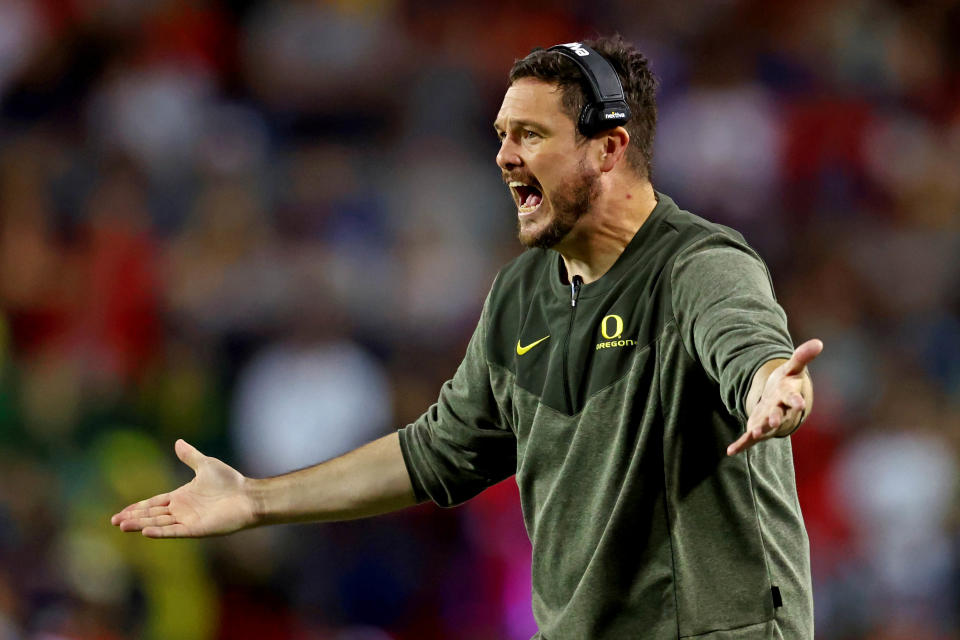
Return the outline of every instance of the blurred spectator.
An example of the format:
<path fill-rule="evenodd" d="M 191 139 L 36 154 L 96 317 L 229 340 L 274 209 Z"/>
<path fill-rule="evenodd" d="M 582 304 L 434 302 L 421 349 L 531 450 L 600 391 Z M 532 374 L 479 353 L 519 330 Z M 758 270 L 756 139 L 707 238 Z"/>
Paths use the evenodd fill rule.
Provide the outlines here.
<path fill-rule="evenodd" d="M 82 230 L 80 268 L 88 280 L 83 291 L 84 299 L 80 322 L 81 339 L 80 348 L 84 357 L 90 359 L 87 366 L 90 376 L 117 376 L 124 380 L 141 375 L 158 350 L 160 338 L 160 286 L 158 268 L 159 250 L 151 234 L 145 189 L 136 172 L 124 167 L 113 167 L 101 180 L 89 197 Z"/>
<path fill-rule="evenodd" d="M 774 190 L 779 179 L 776 157 L 781 141 L 781 132 L 773 102 L 759 86 L 738 83 L 734 86 L 697 88 L 665 105 L 658 129 L 656 153 L 656 177 L 667 191 L 681 190 L 686 196 L 682 205 L 692 210 L 713 210 L 734 226 L 745 219 L 767 215 L 774 202 Z M 749 138 L 750 144 L 742 143 Z"/>
<path fill-rule="evenodd" d="M 937 392 L 921 380 L 901 377 L 896 388 L 889 389 L 877 412 L 878 419 L 871 430 L 862 429 L 845 446 L 836 461 L 834 492 L 838 495 L 859 540 L 856 555 L 846 560 L 868 588 L 862 595 L 866 611 L 870 612 L 865 625 L 877 628 L 906 626 L 934 637 L 941 637 L 956 626 L 958 612 L 950 608 L 960 597 L 953 573 L 958 561 L 956 548 L 946 528 L 957 501 L 958 473 L 956 458 L 939 428 Z"/>
<path fill-rule="evenodd" d="M 205 544 L 146 545 L 107 528 L 106 517 L 120 505 L 178 482 L 169 444 L 183 436 L 259 475 L 280 472 L 329 458 L 418 417 L 455 369 L 498 266 L 517 253 L 513 205 L 493 160 L 497 148 L 490 129 L 512 60 L 530 48 L 618 30 L 641 42 L 662 81 L 653 183 L 688 209 L 740 229 L 768 260 L 796 342 L 820 336 L 827 347 L 814 366 L 818 400 L 811 420 L 793 437 L 798 487 L 812 546 L 818 637 L 827 640 L 960 638 L 960 267 L 960 4 L 951 0 L 916 3 L 870 0 L 823 2 L 602 2 L 585 9 L 570 2 L 429 3 L 416 0 L 0 0 L 0 469 L 0 638 L 295 638 L 355 640 L 526 639 L 533 631 L 529 598 L 529 550 L 513 484 L 507 481 L 456 512 L 423 507 L 377 521 L 250 532 Z"/>
<path fill-rule="evenodd" d="M 11 79 L 15 77 L 26 65 L 42 42 L 43 26 L 34 4 L 28 0 L 6 0 L 0 4 L 0 93 L 1 95 Z"/>
<path fill-rule="evenodd" d="M 165 65 L 146 67 L 115 68 L 92 98 L 89 107 L 90 132 L 106 151 L 120 151 L 134 158 L 150 171 L 162 175 L 182 170 L 188 166 L 195 150 L 194 145 L 202 130 L 204 109 L 213 89 L 211 78 L 201 71 Z"/>
<path fill-rule="evenodd" d="M 275 475 L 333 458 L 383 435 L 390 426 L 391 399 L 385 376 L 380 366 L 360 348 L 346 340 L 330 336 L 318 341 L 292 341 L 268 347 L 256 355 L 240 375 L 234 401 L 233 439 L 245 469 L 256 476 Z"/>
<path fill-rule="evenodd" d="M 167 270 L 167 301 L 174 320 L 180 325 L 204 332 L 208 340 L 231 333 L 261 334 L 272 328 L 294 294 L 290 289 L 286 269 L 269 215 L 263 208 L 262 198 L 247 184 L 232 180 L 212 182 L 197 196 L 193 213 L 180 233 L 168 243 Z"/>
<path fill-rule="evenodd" d="M 49 167 L 44 166 L 48 154 L 44 141 L 36 137 L 25 137 L 7 144 L 0 158 L 0 299 L 10 319 L 12 333 L 17 351 L 30 353 L 44 345 L 63 340 L 78 301 L 79 282 L 76 257 L 64 241 L 49 193 Z"/>
<path fill-rule="evenodd" d="M 287 2 L 264 3 L 248 17 L 243 47 L 246 76 L 253 94 L 278 113 L 301 113 L 323 116 L 349 130 L 358 124 L 377 122 L 388 117 L 391 103 L 389 91 L 395 87 L 404 68 L 401 63 L 407 53 L 404 32 L 393 28 L 390 20 L 392 3 L 387 1 L 357 2 L 314 2 L 310 0 L 291 0 Z"/>

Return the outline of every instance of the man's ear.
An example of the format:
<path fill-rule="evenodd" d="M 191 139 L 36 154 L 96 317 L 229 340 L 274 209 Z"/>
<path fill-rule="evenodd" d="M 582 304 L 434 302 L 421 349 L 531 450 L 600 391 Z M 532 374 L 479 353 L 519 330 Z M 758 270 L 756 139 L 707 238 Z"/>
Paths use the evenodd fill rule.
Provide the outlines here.
<path fill-rule="evenodd" d="M 600 167 L 601 171 L 606 172 L 611 171 L 620 161 L 626 152 L 630 139 L 629 134 L 624 127 L 619 126 L 604 133 L 601 137 L 602 145 L 600 149 Z"/>

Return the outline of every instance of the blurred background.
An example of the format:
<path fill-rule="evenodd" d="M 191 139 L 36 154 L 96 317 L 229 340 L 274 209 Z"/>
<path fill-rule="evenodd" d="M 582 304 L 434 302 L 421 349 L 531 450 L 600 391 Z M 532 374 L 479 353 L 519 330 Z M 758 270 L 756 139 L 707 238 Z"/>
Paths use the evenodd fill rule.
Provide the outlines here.
<path fill-rule="evenodd" d="M 456 368 L 497 268 L 517 253 L 514 207 L 494 163 L 497 144 L 491 127 L 512 61 L 532 48 L 618 31 L 646 52 L 662 85 L 653 184 L 693 212 L 740 229 L 769 263 L 796 342 L 819 336 L 827 349 L 814 365 L 817 411 L 793 439 L 800 497 L 811 539 L 818 639 L 946 640 L 960 638 L 960 2 L 943 0 L 655 1 L 437 3 L 423 0 L 0 0 L 0 640 L 121 639 L 527 640 L 530 636 L 529 549 L 511 479 L 455 511 L 425 506 L 371 521 L 269 528 L 215 540 L 154 543 L 109 527 L 108 516 L 131 501 L 171 488 L 191 477 L 171 451 L 178 436 L 254 475 L 274 474 L 334 456 L 416 419 Z"/>

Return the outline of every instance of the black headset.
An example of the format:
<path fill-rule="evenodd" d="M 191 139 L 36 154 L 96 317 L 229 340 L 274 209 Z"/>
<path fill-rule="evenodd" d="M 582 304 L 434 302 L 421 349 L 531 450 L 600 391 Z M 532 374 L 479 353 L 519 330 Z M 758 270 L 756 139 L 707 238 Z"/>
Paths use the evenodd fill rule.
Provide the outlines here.
<path fill-rule="evenodd" d="M 578 42 L 550 46 L 549 51 L 555 51 L 574 62 L 581 70 L 589 85 L 591 93 L 579 116 L 577 124 L 578 129 L 585 137 L 590 137 L 602 131 L 625 125 L 631 116 L 631 112 L 627 104 L 620 78 L 610 62 L 594 50 Z"/>

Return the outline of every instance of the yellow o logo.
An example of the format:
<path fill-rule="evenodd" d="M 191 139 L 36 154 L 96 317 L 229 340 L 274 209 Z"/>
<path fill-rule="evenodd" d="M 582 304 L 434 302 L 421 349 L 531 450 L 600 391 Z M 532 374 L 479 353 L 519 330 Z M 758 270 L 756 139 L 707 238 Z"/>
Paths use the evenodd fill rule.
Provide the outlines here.
<path fill-rule="evenodd" d="M 604 317 L 601 324 L 601 332 L 604 338 L 608 340 L 612 340 L 620 337 L 623 331 L 623 319 L 617 315 L 609 315 Z M 608 321 L 612 319 L 614 321 L 615 331 L 611 333 L 608 333 Z"/>

